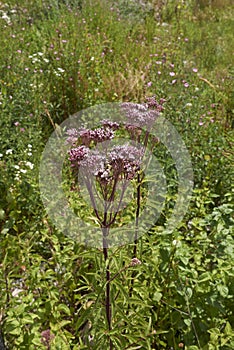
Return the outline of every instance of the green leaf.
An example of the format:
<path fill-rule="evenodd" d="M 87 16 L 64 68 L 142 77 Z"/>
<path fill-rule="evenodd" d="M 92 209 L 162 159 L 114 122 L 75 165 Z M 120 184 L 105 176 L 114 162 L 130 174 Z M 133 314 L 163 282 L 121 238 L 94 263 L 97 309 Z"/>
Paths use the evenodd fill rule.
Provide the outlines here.
<path fill-rule="evenodd" d="M 218 285 L 217 288 L 217 289 L 222 297 L 224 297 L 224 298 L 228 296 L 229 292 L 229 290 L 227 286 L 222 285 Z"/>
<path fill-rule="evenodd" d="M 187 288 L 186 290 L 186 294 L 189 300 L 190 298 L 191 300 L 191 298 L 193 294 L 193 290 L 191 288 Z"/>
<path fill-rule="evenodd" d="M 191 319 L 184 319 L 184 323 L 189 327 L 191 326 Z"/>
<path fill-rule="evenodd" d="M 158 292 L 155 292 L 153 296 L 153 300 L 157 302 L 159 302 L 160 301 L 162 297 L 162 293 Z"/>
<path fill-rule="evenodd" d="M 71 312 L 67 305 L 63 304 L 59 304 L 57 310 L 58 308 L 58 310 L 63 312 L 69 316 L 71 315 Z"/>
<path fill-rule="evenodd" d="M 209 272 L 204 272 L 206 273 L 203 273 L 199 276 L 198 283 L 201 283 L 206 281 L 211 280 L 211 276 Z"/>
<path fill-rule="evenodd" d="M 231 324 L 228 322 L 227 322 L 225 327 L 224 332 L 226 335 L 230 335 L 234 336 L 234 330 L 232 330 Z"/>

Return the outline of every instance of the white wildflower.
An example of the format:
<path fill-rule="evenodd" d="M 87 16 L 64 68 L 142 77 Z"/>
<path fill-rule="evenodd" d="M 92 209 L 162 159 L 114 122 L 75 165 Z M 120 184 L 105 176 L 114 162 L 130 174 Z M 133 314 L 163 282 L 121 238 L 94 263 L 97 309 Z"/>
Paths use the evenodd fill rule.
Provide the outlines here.
<path fill-rule="evenodd" d="M 11 23 L 11 19 L 10 18 L 7 14 L 7 13 L 1 10 L 0 13 L 2 14 L 1 17 L 3 19 L 8 23 L 6 24 L 10 24 Z"/>
<path fill-rule="evenodd" d="M 31 169 L 33 169 L 34 165 L 34 164 L 28 161 L 24 164 L 27 166 Z"/>
<path fill-rule="evenodd" d="M 27 170 L 25 169 L 20 169 L 20 172 L 25 174 L 26 172 L 27 174 Z"/>
<path fill-rule="evenodd" d="M 15 297 L 17 297 L 19 293 L 23 292 L 23 289 L 15 288 L 12 292 L 12 296 Z"/>
<path fill-rule="evenodd" d="M 7 151 L 6 149 L 6 155 L 14 153 L 13 152 L 13 150 L 12 149 L 8 149 Z"/>

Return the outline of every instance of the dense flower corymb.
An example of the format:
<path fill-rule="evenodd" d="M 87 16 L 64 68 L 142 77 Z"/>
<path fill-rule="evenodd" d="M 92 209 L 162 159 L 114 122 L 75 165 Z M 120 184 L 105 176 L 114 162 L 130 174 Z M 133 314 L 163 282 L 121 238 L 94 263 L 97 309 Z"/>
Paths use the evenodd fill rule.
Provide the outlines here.
<path fill-rule="evenodd" d="M 73 128 L 68 130 L 67 129 L 66 135 L 67 133 L 68 137 L 66 141 L 67 144 L 73 144 L 73 145 L 77 142 L 79 135 L 79 133 L 77 129 Z"/>
<path fill-rule="evenodd" d="M 107 123 L 105 126 L 92 130 L 93 129 L 82 128 L 78 130 L 74 128 L 67 130 L 66 135 L 67 133 L 68 137 L 65 143 L 75 145 L 80 139 L 81 144 L 86 146 L 88 147 L 92 141 L 96 144 L 100 142 L 102 142 L 113 139 L 114 135 L 114 131 L 112 131 L 117 129 L 117 123 L 110 123 L 108 124 L 112 127 L 108 127 Z"/>
<path fill-rule="evenodd" d="M 79 166 L 82 160 L 88 155 L 89 151 L 89 149 L 85 146 L 80 146 L 69 150 L 69 160 L 70 160 L 73 167 L 75 166 Z"/>
<path fill-rule="evenodd" d="M 103 180 L 109 180 L 114 178 L 120 176 L 120 175 L 126 179 L 132 179 L 140 168 L 140 165 L 143 154 L 143 149 L 133 146 L 127 144 L 119 146 L 115 146 L 107 153 L 96 150 L 91 150 L 85 146 L 81 146 L 74 148 L 69 151 L 69 159 L 73 166 L 80 167 L 85 170 L 87 174 L 91 174 L 96 176 Z"/>
<path fill-rule="evenodd" d="M 150 97 L 146 99 L 147 103 L 139 104 L 132 103 L 126 102 L 121 104 L 121 108 L 127 118 L 127 124 L 126 122 L 127 129 L 131 130 L 135 127 L 142 128 L 151 128 L 159 114 L 163 109 L 163 108 L 162 104 L 166 101 L 162 98 L 159 103 L 156 101 L 154 97 Z"/>
<path fill-rule="evenodd" d="M 119 129 L 120 125 L 119 123 L 111 121 L 111 120 L 104 119 L 101 123 L 102 123 L 103 127 L 108 127 L 110 129 L 115 130 Z"/>
<path fill-rule="evenodd" d="M 127 145 L 115 146 L 110 152 L 108 158 L 109 163 L 111 166 L 115 175 L 123 173 L 124 178 L 128 180 L 133 179 L 136 173 L 140 168 L 140 166 L 143 154 L 143 150 L 134 146 L 133 146 L 126 144 Z"/>

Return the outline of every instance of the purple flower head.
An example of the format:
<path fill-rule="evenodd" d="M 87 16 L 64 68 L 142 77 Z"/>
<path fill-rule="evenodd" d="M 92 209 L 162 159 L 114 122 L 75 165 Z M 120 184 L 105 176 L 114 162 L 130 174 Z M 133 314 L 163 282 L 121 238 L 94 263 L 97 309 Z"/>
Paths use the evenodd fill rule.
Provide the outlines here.
<path fill-rule="evenodd" d="M 114 146 L 110 151 L 106 153 L 95 150 L 91 150 L 87 153 L 82 146 L 72 150 L 69 152 L 73 151 L 70 157 L 70 161 L 75 161 L 78 165 L 82 167 L 83 175 L 86 177 L 95 176 L 96 180 L 102 184 L 107 185 L 113 181 L 117 181 L 121 179 L 129 180 L 133 179 L 137 172 L 140 168 L 141 161 L 143 156 L 143 148 L 139 148 L 127 144 L 120 146 Z"/>
<path fill-rule="evenodd" d="M 88 151 L 84 156 L 79 163 L 79 164 L 83 169 L 85 172 L 87 176 L 94 175 L 96 175 L 96 173 L 102 165 L 105 159 L 105 155 L 103 153 L 96 150 L 93 150 L 87 149 Z M 80 146 L 83 147 L 85 146 Z"/>
<path fill-rule="evenodd" d="M 142 264 L 141 263 L 141 261 L 137 258 L 133 258 L 131 261 L 130 266 L 134 266 Z"/>
<path fill-rule="evenodd" d="M 98 167 L 95 170 L 94 174 L 97 180 L 99 180 L 99 182 L 105 186 L 109 184 L 113 179 L 113 177 L 110 165 L 104 160 L 100 162 Z"/>
<path fill-rule="evenodd" d="M 162 98 L 160 98 L 160 103 L 161 105 L 166 102 L 166 99 Z"/>
<path fill-rule="evenodd" d="M 83 128 L 79 130 L 79 135 L 81 139 L 82 144 L 87 145 L 85 146 L 89 146 L 91 141 L 93 137 L 93 131 L 89 129 Z"/>
<path fill-rule="evenodd" d="M 113 130 L 117 130 L 120 126 L 119 123 L 115 122 L 113 122 L 110 120 L 105 119 L 101 122 L 103 126 L 103 127 L 108 128 Z"/>
<path fill-rule="evenodd" d="M 155 120 L 158 115 L 158 113 L 148 108 L 147 104 L 137 104 L 125 102 L 121 104 L 122 109 L 126 116 L 128 121 L 127 125 L 131 125 L 136 126 L 139 128 L 148 127 L 146 128 L 152 127 L 153 124 Z"/>
<path fill-rule="evenodd" d="M 50 345 L 55 336 L 53 335 L 55 334 L 51 333 L 50 329 L 48 329 L 41 332 L 41 341 L 43 345 L 47 347 L 47 349 L 50 349 Z"/>
<path fill-rule="evenodd" d="M 89 146 L 92 140 L 95 144 L 101 142 L 108 141 L 106 140 L 111 140 L 114 136 L 114 131 L 109 128 L 105 127 L 101 127 L 93 130 L 84 128 L 79 131 L 79 135 L 81 139 L 82 144 Z"/>
<path fill-rule="evenodd" d="M 66 142 L 67 144 L 71 144 L 73 145 L 77 142 L 79 134 L 78 130 L 74 128 L 67 130 L 66 134 L 68 135 L 68 139 L 67 137 Z"/>
<path fill-rule="evenodd" d="M 82 160 L 84 160 L 84 158 L 88 156 L 89 152 L 89 149 L 85 146 L 80 146 L 76 148 L 74 148 L 69 150 L 69 160 L 71 161 L 72 167 L 79 166 Z"/>
<path fill-rule="evenodd" d="M 148 108 L 152 109 L 159 113 L 163 110 L 163 103 L 167 102 L 166 101 L 165 99 L 161 98 L 159 102 L 159 104 L 156 100 L 154 96 L 150 97 L 148 97 L 147 96 L 146 101 Z"/>
<path fill-rule="evenodd" d="M 110 140 L 114 137 L 114 133 L 113 130 L 117 129 L 119 126 L 119 124 L 114 122 L 108 121 L 104 121 L 103 126 L 103 127 L 95 129 L 95 130 L 90 129 L 82 128 L 78 130 L 74 128 L 67 130 L 66 134 L 68 135 L 67 139 L 66 140 L 66 144 L 70 144 L 75 145 L 80 138 L 81 144 L 82 144 L 88 147 L 93 140 L 96 143 L 105 141 Z"/>
<path fill-rule="evenodd" d="M 109 128 L 102 127 L 100 128 L 93 130 L 92 134 L 92 138 L 96 143 L 101 142 L 107 141 L 113 139 L 114 135 L 114 132 Z"/>
<path fill-rule="evenodd" d="M 142 131 L 138 126 L 130 124 L 126 124 L 125 126 L 127 131 L 128 131 L 130 135 L 133 140 L 136 139 L 137 139 L 138 136 L 141 135 Z"/>
<path fill-rule="evenodd" d="M 143 156 L 143 149 L 140 149 L 134 146 L 133 146 L 126 144 L 127 145 L 116 146 L 111 150 L 108 156 L 108 160 L 110 165 L 113 170 L 113 175 L 116 176 L 122 174 L 125 179 L 129 180 L 133 179 L 136 174 L 136 173 L 140 168 L 141 161 Z"/>

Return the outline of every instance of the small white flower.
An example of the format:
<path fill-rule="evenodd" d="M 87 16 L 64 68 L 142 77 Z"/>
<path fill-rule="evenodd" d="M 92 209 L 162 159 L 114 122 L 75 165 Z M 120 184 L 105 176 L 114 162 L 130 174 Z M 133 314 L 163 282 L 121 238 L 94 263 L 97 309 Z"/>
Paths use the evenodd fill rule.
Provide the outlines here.
<path fill-rule="evenodd" d="M 33 56 L 32 61 L 33 64 L 40 61 L 38 58 L 34 57 Z"/>
<path fill-rule="evenodd" d="M 24 164 L 27 166 L 31 169 L 33 169 L 34 165 L 34 164 L 28 161 Z"/>
<path fill-rule="evenodd" d="M 61 68 L 57 68 L 58 71 L 62 73 L 66 71 L 65 70 Z"/>
<path fill-rule="evenodd" d="M 30 144 L 28 144 L 28 148 L 32 148 L 32 145 Z"/>
<path fill-rule="evenodd" d="M 0 158 L 4 156 L 2 155 L 4 154 L 0 153 Z"/>
<path fill-rule="evenodd" d="M 90 60 L 93 61 L 94 61 L 95 58 L 92 56 Z"/>
<path fill-rule="evenodd" d="M 30 152 L 27 153 L 28 156 L 32 156 L 32 153 Z"/>
<path fill-rule="evenodd" d="M 36 53 L 40 56 L 43 56 L 43 53 L 41 52 Z M 35 53 L 35 55 L 36 55 L 36 54 Z"/>
<path fill-rule="evenodd" d="M 6 149 L 6 154 L 12 154 L 13 152 L 13 150 L 12 149 L 8 149 L 7 151 Z"/>
<path fill-rule="evenodd" d="M 3 20 L 4 19 L 9 25 L 11 22 L 10 17 L 5 13 L 3 11 L 3 15 L 1 16 Z"/>
<path fill-rule="evenodd" d="M 178 241 L 177 240 L 173 240 L 172 244 L 175 246 L 177 245 Z"/>
<path fill-rule="evenodd" d="M 28 171 L 24 169 L 20 169 L 21 174 L 22 173 L 26 173 Z"/>
<path fill-rule="evenodd" d="M 20 169 L 19 165 L 14 165 L 15 170 L 16 169 Z"/>
<path fill-rule="evenodd" d="M 19 293 L 23 292 L 23 290 L 18 288 L 15 288 L 12 292 L 12 296 L 15 297 L 17 297 Z"/>
<path fill-rule="evenodd" d="M 188 103 L 184 106 L 187 107 L 192 107 L 192 103 Z"/>

